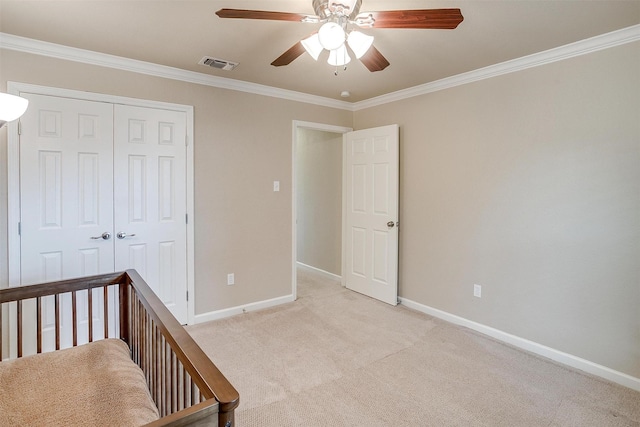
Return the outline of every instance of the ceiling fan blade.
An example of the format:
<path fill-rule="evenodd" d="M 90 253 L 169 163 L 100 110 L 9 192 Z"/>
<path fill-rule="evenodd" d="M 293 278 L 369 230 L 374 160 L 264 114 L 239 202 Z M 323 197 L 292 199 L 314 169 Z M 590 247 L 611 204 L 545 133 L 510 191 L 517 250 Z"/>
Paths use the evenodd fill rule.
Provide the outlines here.
<path fill-rule="evenodd" d="M 372 45 L 367 52 L 359 60 L 372 72 L 380 71 L 385 69 L 390 64 L 386 58 Z"/>
<path fill-rule="evenodd" d="M 277 67 L 288 65 L 304 53 L 305 53 L 305 49 L 301 42 L 298 42 L 286 51 L 279 57 L 270 64 Z"/>
<path fill-rule="evenodd" d="M 312 15 L 309 15 L 294 13 L 252 10 L 234 9 L 228 9 L 222 8 L 215 13 L 221 18 L 257 19 L 264 20 L 277 20 L 282 21 L 305 22 L 311 22 L 316 21 L 317 23 L 318 18 Z"/>
<path fill-rule="evenodd" d="M 422 10 L 405 10 L 383 11 L 367 12 L 359 14 L 356 18 L 356 24 L 358 21 L 358 17 L 366 22 L 366 18 L 370 16 L 374 19 L 373 28 L 438 29 L 455 29 L 464 19 L 461 13 L 460 9 L 426 9 Z"/>

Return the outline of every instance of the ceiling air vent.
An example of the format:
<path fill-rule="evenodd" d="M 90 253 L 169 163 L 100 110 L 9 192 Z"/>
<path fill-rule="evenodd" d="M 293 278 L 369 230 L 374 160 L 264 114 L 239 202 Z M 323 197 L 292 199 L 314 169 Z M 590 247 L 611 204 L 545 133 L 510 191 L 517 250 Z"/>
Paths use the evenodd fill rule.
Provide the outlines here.
<path fill-rule="evenodd" d="M 227 70 L 232 70 L 239 64 L 236 62 L 234 62 L 220 59 L 211 57 L 205 57 L 200 60 L 198 64 L 207 66 L 218 69 Z"/>

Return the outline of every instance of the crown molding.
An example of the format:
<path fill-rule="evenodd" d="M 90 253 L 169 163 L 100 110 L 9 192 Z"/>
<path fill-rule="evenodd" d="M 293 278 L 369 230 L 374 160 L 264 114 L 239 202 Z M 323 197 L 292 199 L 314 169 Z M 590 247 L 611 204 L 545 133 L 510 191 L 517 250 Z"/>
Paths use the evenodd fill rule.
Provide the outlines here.
<path fill-rule="evenodd" d="M 351 111 L 356 111 L 410 98 L 486 79 L 543 65 L 622 45 L 640 40 L 640 24 L 516 59 L 390 93 L 354 103 L 253 83 L 184 70 L 157 64 L 31 39 L 0 32 L 0 48 L 122 70 L 191 83 L 289 100 Z"/>
<path fill-rule="evenodd" d="M 22 37 L 0 32 L 0 49 L 5 49 L 104 67 L 197 84 L 289 100 L 351 111 L 353 104 L 348 102 L 259 84 L 205 74 L 147 62 L 101 53 Z"/>
<path fill-rule="evenodd" d="M 629 27 L 541 52 L 446 78 L 361 101 L 353 104 L 353 111 L 356 111 L 406 99 L 478 81 L 543 65 L 579 56 L 633 42 L 640 40 L 640 24 Z"/>

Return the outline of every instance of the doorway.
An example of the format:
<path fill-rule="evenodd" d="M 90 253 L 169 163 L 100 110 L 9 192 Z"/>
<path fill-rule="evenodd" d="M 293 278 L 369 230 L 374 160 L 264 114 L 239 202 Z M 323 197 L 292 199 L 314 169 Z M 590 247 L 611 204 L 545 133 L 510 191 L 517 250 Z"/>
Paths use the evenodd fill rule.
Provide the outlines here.
<path fill-rule="evenodd" d="M 342 247 L 343 219 L 343 184 L 344 150 L 343 135 L 353 129 L 349 128 L 316 123 L 293 121 L 293 204 L 293 245 L 292 278 L 294 299 L 297 299 L 297 269 L 301 268 L 314 271 L 335 280 L 341 281 L 343 260 Z"/>

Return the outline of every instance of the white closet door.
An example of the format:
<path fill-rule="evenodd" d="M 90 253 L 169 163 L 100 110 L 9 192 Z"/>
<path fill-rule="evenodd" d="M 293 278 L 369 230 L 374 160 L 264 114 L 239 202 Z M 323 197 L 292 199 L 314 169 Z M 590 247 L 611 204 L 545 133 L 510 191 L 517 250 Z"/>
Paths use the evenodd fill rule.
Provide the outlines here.
<path fill-rule="evenodd" d="M 114 265 L 113 236 L 113 163 L 113 106 L 110 104 L 30 94 L 21 94 L 30 100 L 30 107 L 21 119 L 20 154 L 21 229 L 21 285 L 113 272 Z M 54 309 L 53 302 L 47 300 L 43 306 L 43 346 L 45 351 L 53 348 Z M 71 337 L 64 325 L 71 323 L 71 295 L 63 295 L 61 302 L 62 346 L 68 346 Z M 86 303 L 87 296 L 85 291 L 79 295 L 79 342 L 87 342 L 88 313 Z M 101 295 L 96 295 L 92 302 L 95 306 L 94 336 L 99 337 L 102 329 L 101 314 Z M 35 352 L 35 339 L 25 339 L 25 354 Z"/>
<path fill-rule="evenodd" d="M 114 160 L 116 165 L 114 202 L 115 212 L 115 270 L 136 269 L 181 323 L 186 323 L 187 319 L 186 186 L 186 114 L 182 112 L 120 105 L 115 105 L 115 131 Z"/>
<path fill-rule="evenodd" d="M 21 234 L 20 264 L 22 285 L 100 274 L 134 268 L 139 271 L 180 322 L 187 322 L 186 185 L 186 113 L 117 105 L 110 103 L 22 93 L 31 103 L 21 120 L 20 151 L 20 222 Z M 55 349 L 55 305 L 52 297 L 43 300 L 43 329 L 42 352 Z M 71 346 L 72 297 L 67 293 L 60 299 L 61 331 L 60 347 Z M 84 291 L 77 293 L 78 343 L 88 342 L 88 293 Z M 92 295 L 93 313 L 93 339 L 103 338 L 103 294 L 96 290 Z M 36 352 L 35 325 L 25 325 L 24 355 Z M 116 330 L 115 293 L 109 296 L 110 312 L 109 330 Z M 36 309 L 35 302 L 24 304 L 25 320 Z"/>

